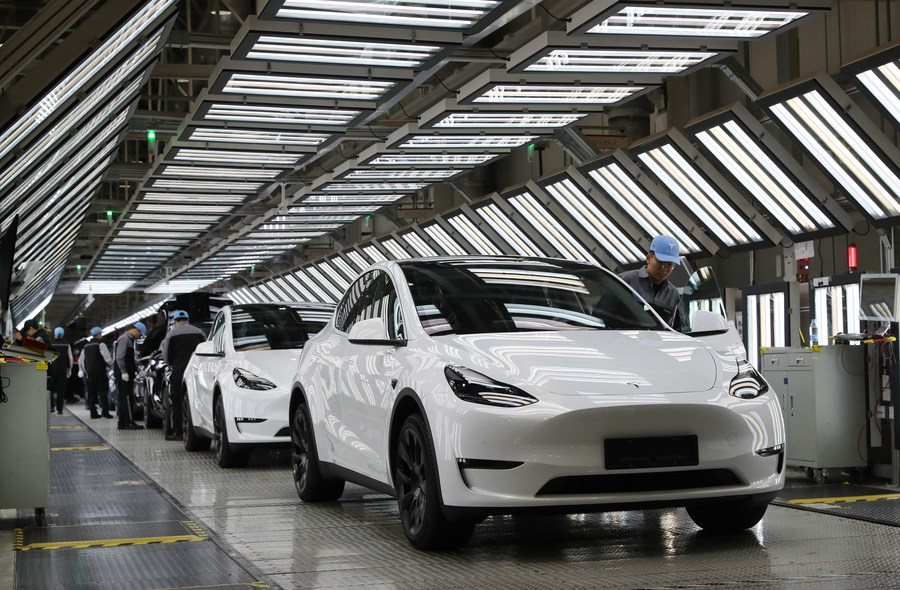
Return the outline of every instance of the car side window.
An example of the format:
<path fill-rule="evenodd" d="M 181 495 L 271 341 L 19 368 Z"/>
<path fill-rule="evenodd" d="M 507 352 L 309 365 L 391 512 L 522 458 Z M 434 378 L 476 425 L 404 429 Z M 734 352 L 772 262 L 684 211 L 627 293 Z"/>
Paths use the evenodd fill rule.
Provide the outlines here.
<path fill-rule="evenodd" d="M 371 298 L 372 294 L 373 282 L 380 271 L 373 271 L 364 274 L 352 285 L 342 300 L 338 305 L 335 315 L 335 327 L 342 332 L 348 332 L 352 326 L 354 324 L 361 319 L 366 319 L 362 315 L 366 307 L 366 300 Z"/>
<path fill-rule="evenodd" d="M 224 336 L 225 316 L 225 312 L 219 312 L 214 321 L 210 337 L 210 340 L 212 340 L 215 352 L 224 352 Z"/>
<path fill-rule="evenodd" d="M 373 300 L 372 311 L 372 317 L 382 317 L 385 321 L 387 332 L 387 338 L 396 340 L 405 338 L 405 331 L 397 293 L 392 280 L 386 273 L 381 273 L 376 281 L 377 286 Z"/>

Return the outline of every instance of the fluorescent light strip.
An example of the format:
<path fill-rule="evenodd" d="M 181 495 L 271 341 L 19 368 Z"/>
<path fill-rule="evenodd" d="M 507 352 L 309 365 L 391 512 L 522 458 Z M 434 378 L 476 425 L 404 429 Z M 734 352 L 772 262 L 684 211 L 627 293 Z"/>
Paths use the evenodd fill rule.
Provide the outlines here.
<path fill-rule="evenodd" d="M 816 90 L 772 106 L 771 110 L 776 117 L 836 180 L 849 197 L 875 220 L 900 215 L 900 181 L 894 173 L 856 132 L 841 117 Z"/>
<path fill-rule="evenodd" d="M 639 157 L 678 198 L 726 245 L 731 246 L 762 241 L 762 238 L 738 212 L 726 202 L 717 190 L 713 188 L 670 143 L 661 147 L 641 153 Z"/>
<path fill-rule="evenodd" d="M 186 206 L 192 203 L 202 202 L 206 201 L 218 205 L 237 205 L 242 203 L 245 197 L 241 195 L 226 194 L 182 193 L 154 192 L 145 192 L 139 196 L 140 200 L 145 202 L 148 201 L 170 203 L 179 203 L 179 206 Z"/>
<path fill-rule="evenodd" d="M 165 223 L 161 219 L 159 223 L 155 223 L 140 221 L 132 221 L 126 220 L 121 227 L 125 230 L 160 230 L 165 229 L 172 230 L 197 232 L 204 231 L 212 225 L 211 221 L 204 223 Z"/>
<path fill-rule="evenodd" d="M 587 261 L 599 265 L 599 261 L 554 217 L 546 209 L 531 193 L 526 191 L 518 195 L 512 196 L 508 200 L 513 207 L 533 226 L 535 230 L 552 244 L 559 252 L 564 257 L 571 260 Z"/>
<path fill-rule="evenodd" d="M 564 127 L 587 116 L 588 113 L 495 113 L 472 112 L 474 113 L 452 113 L 437 121 L 433 126 L 437 128 L 472 128 L 476 129 L 495 128 L 532 128 L 536 127 L 549 128 Z"/>
<path fill-rule="evenodd" d="M 143 238 L 164 239 L 195 238 L 199 236 L 199 232 L 195 231 L 190 232 L 186 231 L 181 232 L 171 231 L 120 231 L 117 235 L 118 238 Z"/>
<path fill-rule="evenodd" d="M 576 85 L 496 84 L 486 90 L 471 101 L 475 103 L 504 104 L 615 104 L 647 88 L 643 86 L 627 86 Z"/>
<path fill-rule="evenodd" d="M 416 253 L 420 257 L 429 257 L 438 256 L 437 252 L 433 249 L 418 235 L 413 231 L 408 231 L 400 236 Z"/>
<path fill-rule="evenodd" d="M 343 293 L 349 286 L 349 281 L 345 278 L 337 271 L 333 267 L 328 260 L 323 260 L 316 263 L 315 266 L 318 270 L 328 277 L 329 281 L 336 286 L 339 292 L 338 299 Z"/>
<path fill-rule="evenodd" d="M 147 203 L 138 202 L 135 207 L 135 211 L 143 213 L 171 213 L 175 214 L 190 213 L 216 215 L 225 215 L 233 210 L 232 206 L 222 205 L 200 205 L 180 204 L 174 205 Z"/>
<path fill-rule="evenodd" d="M 420 67 L 441 48 L 437 46 L 331 39 L 262 35 L 246 55 L 246 59 L 258 59 L 268 61 L 285 61 L 324 64 L 338 64 L 374 67 L 394 67 L 411 69 Z"/>
<path fill-rule="evenodd" d="M 293 166 L 299 157 L 295 154 L 287 154 L 259 151 L 220 150 L 202 149 L 178 148 L 172 159 L 176 161 L 187 161 L 206 164 L 211 163 L 232 163 L 250 165 L 270 165 L 283 168 Z"/>
<path fill-rule="evenodd" d="M 834 227 L 833 223 L 793 180 L 786 175 L 776 161 L 759 147 L 757 137 L 751 137 L 736 121 L 732 120 L 724 124 L 696 134 L 697 139 L 719 160 L 725 170 L 733 174 L 746 189 L 767 209 L 774 219 L 794 235 Z"/>
<path fill-rule="evenodd" d="M 151 0 L 82 62 L 56 84 L 44 97 L 18 118 L 13 125 L 4 130 L 4 136 L 0 144 L 0 160 L 4 157 L 30 133 L 48 118 L 70 98 L 76 95 L 109 63 L 118 57 L 130 43 L 142 35 L 146 29 L 176 1 L 174 0 Z M 151 38 L 157 45 L 160 41 L 160 35 Z M 146 47 L 156 50 L 152 43 Z"/>
<path fill-rule="evenodd" d="M 402 194 L 365 194 L 361 195 L 347 194 L 340 194 L 335 192 L 331 194 L 313 194 L 309 195 L 303 199 L 302 204 L 316 206 L 323 205 L 342 204 L 346 205 L 357 204 L 375 204 L 382 205 L 392 203 L 408 195 Z"/>
<path fill-rule="evenodd" d="M 316 265 L 312 265 L 305 268 L 304 270 L 326 290 L 330 296 L 329 300 L 334 301 L 340 299 L 345 291 L 337 286 L 318 269 Z"/>
<path fill-rule="evenodd" d="M 77 284 L 73 290 L 73 294 L 119 294 L 130 288 L 136 281 L 105 281 L 83 280 Z"/>
<path fill-rule="evenodd" d="M 303 206 L 294 207 L 288 208 L 288 213 L 294 221 L 303 221 L 307 216 L 322 215 L 339 215 L 352 214 L 357 215 L 370 214 L 375 212 L 382 207 L 378 204 L 340 205 L 326 204 L 315 206 L 305 206 L 309 203 L 303 200 Z M 298 216 L 296 219 L 292 216 Z"/>
<path fill-rule="evenodd" d="M 294 273 L 290 273 L 284 276 L 284 280 L 296 291 L 300 294 L 301 298 L 308 302 L 314 302 L 318 301 L 316 295 L 312 292 L 297 279 Z"/>
<path fill-rule="evenodd" d="M 220 120 L 230 122 L 270 123 L 284 125 L 320 125 L 347 126 L 362 113 L 358 110 L 338 109 L 326 109 L 308 108 L 288 105 L 280 106 L 253 105 L 220 103 L 213 103 L 202 118 L 208 120 Z"/>
<path fill-rule="evenodd" d="M 329 261 L 350 281 L 354 280 L 359 274 L 359 270 L 356 270 L 352 267 L 342 258 L 336 256 Z M 349 286 L 349 281 L 346 285 Z"/>
<path fill-rule="evenodd" d="M 264 144 L 271 144 L 287 146 L 312 147 L 317 146 L 333 136 L 329 134 L 317 133 L 308 133 L 288 131 L 274 131 L 243 129 L 203 127 L 192 130 L 186 139 L 197 142 L 227 143 L 260 145 Z"/>
<path fill-rule="evenodd" d="M 181 213 L 176 210 L 171 214 L 155 212 L 141 212 L 138 207 L 136 211 L 127 216 L 127 221 L 134 221 L 154 223 L 172 223 L 181 226 L 180 224 L 188 222 L 196 222 L 200 223 L 205 222 L 205 227 L 219 220 L 223 217 L 219 215 L 214 216 L 210 215 L 192 215 L 187 211 Z"/>
<path fill-rule="evenodd" d="M 435 223 L 421 227 L 425 232 L 443 248 L 448 255 L 465 255 L 469 253 L 457 243 L 440 225 Z"/>
<path fill-rule="evenodd" d="M 150 182 L 152 188 L 170 188 L 180 190 L 185 190 L 196 189 L 206 191 L 231 191 L 247 194 L 256 193 L 263 185 L 263 183 L 251 182 L 221 182 L 201 180 L 182 181 L 173 179 L 159 178 L 153 178 Z"/>
<path fill-rule="evenodd" d="M 439 3 L 429 0 L 383 0 L 379 2 L 365 2 L 357 0 L 285 0 L 276 13 L 276 17 L 304 20 L 318 20 L 412 27 L 434 27 L 458 29 L 466 29 L 472 27 L 484 15 L 499 4 L 499 0 L 445 0 Z"/>
<path fill-rule="evenodd" d="M 252 303 L 253 301 L 250 296 L 249 291 L 245 288 L 240 288 L 236 290 L 226 293 L 226 297 L 240 304 Z"/>
<path fill-rule="evenodd" d="M 350 261 L 357 266 L 358 270 L 361 272 L 367 269 L 371 265 L 359 252 L 355 251 L 349 251 L 344 254 Z"/>
<path fill-rule="evenodd" d="M 145 290 L 146 293 L 161 294 L 166 294 L 189 293 L 201 289 L 216 281 L 204 279 L 202 280 L 173 279 L 156 284 L 150 287 Z"/>
<path fill-rule="evenodd" d="M 898 61 L 891 61 L 880 66 L 857 74 L 857 78 L 865 87 L 888 112 L 896 122 L 900 123 L 900 69 Z"/>
<path fill-rule="evenodd" d="M 808 16 L 810 12 L 792 11 L 772 11 L 752 9 L 708 8 L 685 6 L 674 7 L 652 6 L 625 6 L 616 14 L 589 29 L 586 33 L 599 34 L 622 34 L 709 37 L 725 37 L 741 39 L 754 39 L 790 24 L 796 20 Z"/>
<path fill-rule="evenodd" d="M 517 254 L 525 256 L 547 256 L 547 254 L 539 249 L 537 245 L 529 239 L 521 229 L 512 224 L 496 205 L 491 204 L 477 208 L 477 212 L 491 228 L 501 236 L 513 249 Z"/>
<path fill-rule="evenodd" d="M 617 164 L 613 163 L 589 172 L 589 176 L 601 187 L 612 200 L 628 214 L 649 237 L 664 234 L 670 235 L 678 241 L 682 252 L 695 253 L 700 251 L 699 245 L 657 204 L 655 199 L 648 194 Z"/>
<path fill-rule="evenodd" d="M 389 259 L 383 254 L 373 245 L 368 245 L 362 247 L 363 252 L 374 262 L 381 262 Z"/>
<path fill-rule="evenodd" d="M 274 178 L 283 172 L 283 169 L 274 170 L 258 168 L 233 168 L 198 166 L 186 166 L 164 165 L 157 173 L 164 177 L 187 178 L 221 178 L 225 179 L 236 178 L 247 178 L 252 180 L 263 179 L 268 180 Z"/>
<path fill-rule="evenodd" d="M 308 269 L 300 269 L 292 273 L 294 277 L 316 295 L 313 301 L 328 302 L 332 302 L 336 299 L 330 295 L 305 274 Z"/>
<path fill-rule="evenodd" d="M 541 72 L 638 73 L 676 74 L 696 66 L 718 54 L 711 52 L 674 51 L 637 51 L 594 49 L 561 49 L 551 51 L 545 56 L 525 67 L 525 71 Z"/>
<path fill-rule="evenodd" d="M 392 238 L 387 238 L 379 241 L 382 246 L 392 255 L 393 259 L 399 260 L 412 258 L 413 257 Z"/>
<path fill-rule="evenodd" d="M 401 149 L 405 148 L 414 149 L 443 149 L 466 148 L 484 148 L 511 149 L 525 144 L 540 138 L 536 135 L 419 135 L 408 138 L 396 147 Z"/>
<path fill-rule="evenodd" d="M 447 179 L 464 171 L 457 169 L 415 170 L 396 170 L 374 169 L 363 169 L 359 170 L 355 170 L 342 178 L 349 182 L 363 181 L 369 181 L 381 179 L 388 180 L 406 180 L 408 179 L 419 180 L 437 181 Z"/>
<path fill-rule="evenodd" d="M 295 290 L 285 278 L 282 276 L 272 279 L 271 284 L 287 295 L 287 300 L 292 301 L 303 300 L 302 295 Z"/>
<path fill-rule="evenodd" d="M 604 212 L 600 210 L 592 200 L 569 178 L 545 186 L 546 192 L 587 232 L 621 265 L 639 262 L 645 259 L 645 252 L 628 236 L 617 227 Z"/>
<path fill-rule="evenodd" d="M 317 78 L 300 76 L 249 74 L 235 72 L 231 75 L 221 92 L 225 93 L 247 95 L 280 96 L 296 98 L 314 98 L 340 100 L 358 100 L 375 101 L 395 85 L 395 82 L 359 79 Z"/>
<path fill-rule="evenodd" d="M 496 157 L 496 154 L 383 154 L 368 162 L 367 166 L 412 166 L 447 165 L 476 166 Z"/>
<path fill-rule="evenodd" d="M 264 284 L 277 296 L 279 301 L 290 301 L 293 299 L 293 295 L 290 294 L 278 284 L 278 282 L 274 280 L 270 280 Z"/>
<path fill-rule="evenodd" d="M 462 214 L 458 214 L 447 218 L 447 222 L 455 228 L 468 242 L 473 247 L 475 252 L 481 254 L 498 256 L 503 254 L 480 229 L 478 229 L 468 217 Z"/>
<path fill-rule="evenodd" d="M 360 183 L 362 182 L 344 183 L 337 182 L 325 185 L 319 189 L 325 192 L 343 193 L 366 192 L 370 191 L 373 192 L 394 191 L 401 192 L 414 192 L 427 187 L 430 183 L 421 182 L 419 183 L 400 183 L 396 182 L 390 183 L 386 182 L 380 183 Z"/>

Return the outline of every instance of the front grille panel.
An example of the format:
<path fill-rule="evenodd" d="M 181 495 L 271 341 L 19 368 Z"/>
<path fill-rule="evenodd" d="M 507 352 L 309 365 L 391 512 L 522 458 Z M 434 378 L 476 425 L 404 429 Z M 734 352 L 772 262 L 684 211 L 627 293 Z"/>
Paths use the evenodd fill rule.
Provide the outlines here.
<path fill-rule="evenodd" d="M 738 485 L 742 482 L 730 469 L 707 469 L 703 470 L 677 471 L 649 473 L 628 473 L 601 475 L 569 476 L 552 479 L 539 490 L 537 496 L 560 495 L 632 493 L 640 492 L 678 490 Z"/>

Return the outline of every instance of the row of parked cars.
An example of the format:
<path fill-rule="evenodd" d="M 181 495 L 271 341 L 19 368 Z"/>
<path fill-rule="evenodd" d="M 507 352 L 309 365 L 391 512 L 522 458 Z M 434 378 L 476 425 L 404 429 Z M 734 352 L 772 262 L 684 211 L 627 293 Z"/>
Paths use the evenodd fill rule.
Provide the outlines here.
<path fill-rule="evenodd" d="M 189 452 L 213 447 L 222 467 L 242 465 L 253 445 L 290 444 L 293 480 L 300 498 L 307 502 L 333 502 L 342 495 L 346 481 L 396 496 L 403 530 L 413 546 L 426 549 L 458 546 L 468 539 L 476 523 L 493 514 L 612 510 L 683 505 L 699 527 L 720 532 L 756 526 L 784 481 L 784 427 L 778 399 L 746 359 L 739 337 L 718 310 L 699 303 L 710 300 L 708 271 L 692 276 L 684 291 L 679 332 L 669 327 L 635 292 L 612 273 L 592 265 L 560 260 L 512 257 L 451 257 L 379 262 L 360 276 L 337 304 L 258 304 L 225 306 L 213 320 L 207 340 L 198 346 L 184 375 L 184 446 Z"/>

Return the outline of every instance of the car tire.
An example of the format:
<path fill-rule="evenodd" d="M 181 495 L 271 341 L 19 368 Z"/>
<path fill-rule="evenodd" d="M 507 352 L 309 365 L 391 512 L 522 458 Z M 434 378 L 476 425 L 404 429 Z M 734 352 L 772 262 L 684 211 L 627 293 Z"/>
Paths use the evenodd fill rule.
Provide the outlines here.
<path fill-rule="evenodd" d="M 421 414 L 412 414 L 406 418 L 402 426 L 393 452 L 394 480 L 402 527 L 410 543 L 418 549 L 450 549 L 464 544 L 472 534 L 475 523 L 471 521 L 451 522 L 444 514 L 440 491 L 437 466 L 433 445 Z"/>
<path fill-rule="evenodd" d="M 239 467 L 247 464 L 248 452 L 242 449 L 235 449 L 234 445 L 230 443 L 228 438 L 224 407 L 221 396 L 215 397 L 214 406 L 213 421 L 215 438 L 214 439 L 215 451 L 217 463 L 220 467 L 224 468 Z"/>
<path fill-rule="evenodd" d="M 196 433 L 192 420 L 191 415 L 189 399 L 186 391 L 182 400 L 182 415 L 183 437 L 183 443 L 185 450 L 190 452 L 208 450 L 212 441 L 208 438 L 200 436 Z"/>
<path fill-rule="evenodd" d="M 715 532 L 735 532 L 745 530 L 758 524 L 763 517 L 768 507 L 767 503 L 745 501 L 725 502 L 716 504 L 691 506 L 687 508 L 688 514 L 695 524 L 706 531 Z"/>
<path fill-rule="evenodd" d="M 304 400 L 301 400 L 294 412 L 291 423 L 291 458 L 293 479 L 299 498 L 305 502 L 325 502 L 337 500 L 343 493 L 345 485 L 344 480 L 324 478 L 321 472 L 312 427 L 312 423 Z"/>

